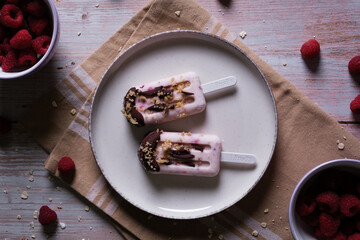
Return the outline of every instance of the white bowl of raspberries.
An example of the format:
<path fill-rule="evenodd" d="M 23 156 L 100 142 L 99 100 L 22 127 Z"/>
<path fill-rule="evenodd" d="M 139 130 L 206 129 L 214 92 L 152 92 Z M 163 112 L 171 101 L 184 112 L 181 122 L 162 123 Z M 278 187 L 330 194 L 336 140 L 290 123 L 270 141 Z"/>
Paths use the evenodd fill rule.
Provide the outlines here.
<path fill-rule="evenodd" d="M 0 62 L 1 66 L 0 71 L 0 79 L 11 79 L 25 76 L 38 70 L 48 63 L 54 54 L 59 37 L 59 20 L 57 11 L 54 4 L 51 0 L 6 0 L 1 2 L 0 7 Z"/>
<path fill-rule="evenodd" d="M 289 210 L 289 221 L 292 234 L 296 240 L 305 239 L 356 240 L 360 240 L 360 160 L 346 159 L 338 159 L 321 164 L 310 171 L 301 179 L 295 188 L 290 201 Z"/>

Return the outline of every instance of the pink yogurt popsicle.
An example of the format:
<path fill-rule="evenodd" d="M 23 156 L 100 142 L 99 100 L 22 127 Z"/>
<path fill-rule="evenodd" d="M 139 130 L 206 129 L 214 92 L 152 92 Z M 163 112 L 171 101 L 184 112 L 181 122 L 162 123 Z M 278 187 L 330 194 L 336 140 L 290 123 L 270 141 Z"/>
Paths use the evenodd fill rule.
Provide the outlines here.
<path fill-rule="evenodd" d="M 202 112 L 206 107 L 206 103 L 199 76 L 194 71 L 181 74 L 141 85 L 142 86 L 133 87 L 129 90 L 124 98 L 124 108 L 122 112 L 130 123 L 138 127 L 150 124 L 156 124 L 170 121 L 187 116 Z"/>
<path fill-rule="evenodd" d="M 140 161 L 146 170 L 152 173 L 169 174 L 212 177 L 217 175 L 220 169 L 221 147 L 221 140 L 215 135 L 209 135 L 179 132 L 165 132 L 157 130 L 150 133 L 142 140 L 138 154 Z"/>

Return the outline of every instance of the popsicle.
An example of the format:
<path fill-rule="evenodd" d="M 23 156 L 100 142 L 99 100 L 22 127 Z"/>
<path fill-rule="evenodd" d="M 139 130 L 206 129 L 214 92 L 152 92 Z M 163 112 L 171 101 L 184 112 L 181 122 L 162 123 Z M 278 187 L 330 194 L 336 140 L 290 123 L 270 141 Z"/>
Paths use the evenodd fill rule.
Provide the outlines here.
<path fill-rule="evenodd" d="M 187 72 L 178 75 L 130 88 L 126 94 L 124 100 L 122 112 L 130 123 L 138 127 L 146 125 L 163 123 L 202 112 L 206 107 L 206 103 L 204 94 L 210 92 L 223 88 L 235 85 L 236 83 L 236 78 L 231 76 L 208 83 L 201 85 L 199 76 L 193 72 Z"/>
<path fill-rule="evenodd" d="M 220 161 L 246 165 L 252 167 L 256 166 L 256 157 L 252 154 L 222 152 L 221 141 L 219 137 L 215 135 L 184 132 L 164 132 L 160 130 L 156 130 L 145 136 L 140 145 L 138 152 L 139 159 L 145 170 L 152 173 L 198 176 L 213 177 L 219 174 L 220 168 Z"/>

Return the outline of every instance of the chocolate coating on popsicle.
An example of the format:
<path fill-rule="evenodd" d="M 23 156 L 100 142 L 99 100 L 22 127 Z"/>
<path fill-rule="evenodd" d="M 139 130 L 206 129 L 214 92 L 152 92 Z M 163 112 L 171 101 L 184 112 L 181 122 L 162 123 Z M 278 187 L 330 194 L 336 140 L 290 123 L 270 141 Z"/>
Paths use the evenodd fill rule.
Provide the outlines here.
<path fill-rule="evenodd" d="M 124 102 L 123 104 L 124 106 L 123 113 L 126 117 L 128 121 L 129 122 L 134 125 L 138 127 L 144 126 L 145 124 L 143 116 L 136 108 L 135 106 L 135 102 L 138 94 L 138 90 L 134 87 L 132 87 L 127 93 L 124 98 Z"/>
<path fill-rule="evenodd" d="M 142 164 L 147 171 L 150 171 L 159 172 L 160 170 L 159 164 L 157 163 L 155 153 L 156 155 L 156 148 L 158 143 L 160 139 L 161 132 L 159 131 L 154 131 L 145 136 L 140 145 L 140 148 L 138 152 L 139 159 Z"/>

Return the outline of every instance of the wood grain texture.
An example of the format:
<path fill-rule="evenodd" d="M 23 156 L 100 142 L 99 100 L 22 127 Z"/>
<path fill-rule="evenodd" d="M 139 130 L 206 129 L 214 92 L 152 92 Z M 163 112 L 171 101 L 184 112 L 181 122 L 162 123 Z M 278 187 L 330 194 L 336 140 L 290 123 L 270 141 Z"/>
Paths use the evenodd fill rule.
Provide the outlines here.
<path fill-rule="evenodd" d="M 360 140 L 360 117 L 352 114 L 349 108 L 349 102 L 360 93 L 360 80 L 352 78 L 349 74 L 347 68 L 348 61 L 355 55 L 360 55 L 360 0 L 328 0 L 306 1 L 286 0 L 230 1 L 226 6 L 217 0 L 198 0 L 199 4 L 205 8 L 225 25 L 236 36 L 242 31 L 247 31 L 247 36 L 241 40 L 276 70 L 282 74 L 307 96 L 338 121 Z M 93 208 L 88 212 L 84 211 L 84 206 L 88 204 L 83 198 L 55 181 L 49 181 L 47 172 L 42 165 L 48 155 L 17 123 L 13 123 L 13 130 L 8 134 L 0 137 L 0 238 L 19 239 L 26 237 L 30 239 L 32 234 L 36 235 L 36 239 L 45 239 L 46 235 L 37 220 L 33 219 L 33 212 L 45 204 L 53 207 L 62 206 L 57 211 L 59 217 L 66 225 L 66 229 L 57 228 L 55 233 L 49 239 L 119 239 L 116 231 L 103 214 Z M 148 0 L 111 0 L 91 1 L 81 0 L 57 0 L 55 3 L 59 13 L 61 28 L 60 42 L 56 54 L 50 63 L 38 73 L 23 79 L 0 81 L 0 114 L 15 122 L 20 119 L 31 106 L 35 102 L 95 50 L 138 11 Z M 311 71 L 301 58 L 299 51 L 301 44 L 314 36 L 321 43 L 321 57 L 317 71 Z M 34 169 L 34 182 L 29 182 L 29 169 Z M 20 196 L 22 191 L 27 191 L 30 197 L 24 201 Z M 19 220 L 15 217 L 19 214 L 23 217 Z M 34 230 L 28 224 L 34 222 Z M 26 189 L 27 184 L 32 189 Z M 54 199 L 50 203 L 49 198 Z"/>

